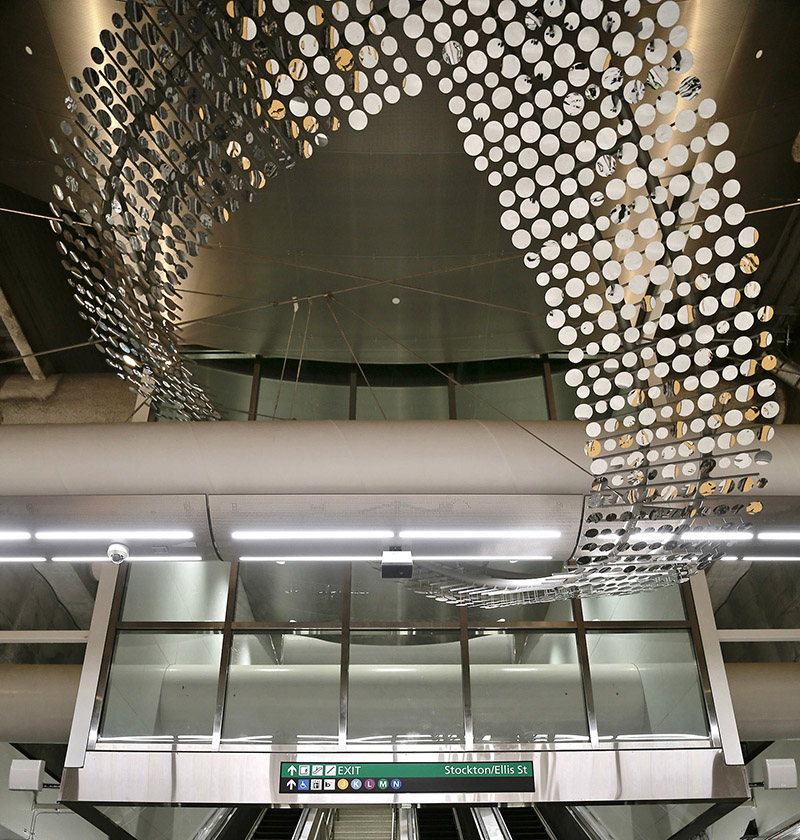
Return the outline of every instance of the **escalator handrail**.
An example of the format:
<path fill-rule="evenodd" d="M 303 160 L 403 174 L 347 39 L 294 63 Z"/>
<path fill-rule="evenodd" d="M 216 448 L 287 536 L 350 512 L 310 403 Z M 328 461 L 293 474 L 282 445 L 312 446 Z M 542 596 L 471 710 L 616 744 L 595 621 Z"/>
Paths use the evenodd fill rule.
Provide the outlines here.
<path fill-rule="evenodd" d="M 296 828 L 292 836 L 292 840 L 330 840 L 332 833 L 332 828 L 336 809 L 316 808 L 304 808 Z"/>
<path fill-rule="evenodd" d="M 419 840 L 419 829 L 416 806 L 409 808 L 398 808 L 395 812 L 397 820 L 397 831 L 394 836 L 396 840 Z"/>
<path fill-rule="evenodd" d="M 473 807 L 470 810 L 481 838 L 481 840 L 512 840 L 512 837 L 498 807 Z"/>

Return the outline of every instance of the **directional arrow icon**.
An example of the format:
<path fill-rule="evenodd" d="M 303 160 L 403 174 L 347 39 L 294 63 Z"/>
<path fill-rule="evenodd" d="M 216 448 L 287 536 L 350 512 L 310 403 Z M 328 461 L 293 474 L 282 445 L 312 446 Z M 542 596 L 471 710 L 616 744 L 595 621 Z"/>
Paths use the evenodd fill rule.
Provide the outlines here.
<path fill-rule="evenodd" d="M 293 765 L 289 767 L 287 772 L 291 777 L 291 775 L 295 775 L 297 772 L 297 768 Z"/>
<path fill-rule="evenodd" d="M 297 785 L 296 781 L 294 779 L 290 779 L 287 783 L 287 788 L 291 790 L 295 788 Z"/>

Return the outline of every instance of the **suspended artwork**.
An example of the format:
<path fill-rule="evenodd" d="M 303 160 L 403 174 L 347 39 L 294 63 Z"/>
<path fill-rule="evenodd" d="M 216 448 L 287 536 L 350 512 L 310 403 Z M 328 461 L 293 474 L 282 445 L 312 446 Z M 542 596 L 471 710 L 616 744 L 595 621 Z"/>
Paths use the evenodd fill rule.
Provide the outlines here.
<path fill-rule="evenodd" d="M 694 2 L 635 0 L 407 0 L 300 3 L 292 0 L 129 0 L 103 33 L 81 78 L 73 78 L 61 137 L 52 147 L 63 159 L 53 207 L 65 271 L 106 358 L 144 397 L 175 406 L 189 419 L 213 419 L 215 409 L 182 365 L 176 339 L 181 317 L 175 294 L 216 223 L 226 223 L 242 202 L 252 202 L 276 174 L 322 151 L 340 130 L 364 130 L 386 107 L 419 94 L 424 84 L 437 86 L 463 137 L 463 147 L 499 198 L 499 221 L 549 305 L 547 320 L 573 364 L 566 378 L 581 400 L 575 415 L 587 425 L 586 453 L 593 477 L 580 543 L 562 574 L 521 581 L 442 565 L 420 566 L 411 585 L 435 598 L 485 606 L 646 589 L 683 580 L 721 555 L 761 504 L 746 495 L 766 482 L 757 476 L 778 408 L 767 324 L 773 309 L 759 305 L 757 231 L 747 223 L 725 124 L 715 120 L 716 103 L 704 93 L 680 14 Z"/>

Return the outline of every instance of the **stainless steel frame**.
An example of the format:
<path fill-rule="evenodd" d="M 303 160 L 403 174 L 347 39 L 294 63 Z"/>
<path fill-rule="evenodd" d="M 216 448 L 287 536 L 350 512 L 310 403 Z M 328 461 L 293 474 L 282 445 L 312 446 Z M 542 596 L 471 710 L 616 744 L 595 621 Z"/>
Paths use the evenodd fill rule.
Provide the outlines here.
<path fill-rule="evenodd" d="M 582 766 L 610 772 L 604 763 L 610 761 L 620 785 L 618 794 L 635 799 L 651 798 L 638 782 L 633 796 L 628 793 L 629 773 L 649 775 L 646 762 L 654 762 L 678 780 L 681 762 L 689 769 L 704 767 L 712 779 L 720 760 L 734 772 L 724 783 L 722 790 L 741 791 L 736 781 L 742 759 L 705 581 L 697 577 L 683 589 L 687 617 L 668 621 L 585 621 L 580 600 L 573 603 L 574 621 L 499 622 L 491 620 L 468 621 L 466 608 L 461 608 L 459 623 L 351 622 L 351 563 L 345 566 L 341 622 L 236 622 L 234 613 L 239 563 L 232 563 L 224 622 L 119 622 L 127 575 L 116 566 L 106 566 L 93 620 L 67 763 L 70 773 L 63 788 L 79 801 L 164 802 L 190 801 L 177 798 L 157 799 L 154 791 L 134 795 L 135 783 L 129 794 L 109 783 L 107 793 L 100 791 L 112 765 L 125 774 L 143 771 L 142 761 L 153 761 L 156 768 L 170 755 L 176 774 L 179 768 L 211 778 L 220 770 L 232 772 L 236 762 L 264 773 L 298 755 L 298 744 L 234 743 L 221 739 L 226 689 L 233 632 L 341 630 L 340 709 L 338 744 L 303 745 L 301 757 L 338 755 L 379 757 L 391 761 L 401 755 L 444 760 L 457 754 L 462 761 L 472 754 L 482 760 L 524 754 L 537 762 L 537 792 L 531 797 L 516 793 L 502 799 L 509 801 L 573 801 L 570 784 L 563 788 L 561 771 L 583 773 Z M 347 741 L 350 634 L 351 630 L 436 629 L 460 633 L 465 740 L 463 746 L 418 744 L 355 746 Z M 541 742 L 526 744 L 473 744 L 472 711 L 468 641 L 471 630 L 490 630 L 523 630 L 574 634 L 577 642 L 589 736 L 585 743 Z M 128 630 L 163 632 L 223 632 L 223 652 L 220 663 L 214 728 L 209 742 L 183 745 L 153 741 L 103 741 L 99 734 L 104 699 L 117 632 Z M 689 630 L 694 644 L 709 726 L 709 738 L 683 741 L 650 739 L 610 742 L 599 740 L 588 655 L 587 631 L 639 632 L 661 630 Z M 277 783 L 267 799 L 239 799 L 243 794 L 232 791 L 211 802 L 302 802 L 301 798 L 277 794 Z M 671 793 L 657 798 L 719 798 L 719 790 L 705 797 L 676 782 Z M 444 799 L 461 802 L 497 801 L 479 794 Z M 381 795 L 384 802 L 404 802 L 402 794 Z M 597 794 L 597 801 L 616 801 L 607 793 Z M 416 801 L 443 801 L 441 794 L 432 798 L 416 797 Z M 348 794 L 347 802 L 361 801 L 357 795 Z M 377 794 L 362 801 L 379 802 Z M 313 804 L 323 803 L 315 793 Z"/>
<path fill-rule="evenodd" d="M 568 750 L 525 753 L 525 759 L 533 761 L 536 790 L 530 793 L 411 794 L 395 793 L 323 794 L 279 794 L 280 761 L 331 761 L 331 754 L 319 753 L 144 753 L 88 751 L 83 768 L 67 768 L 62 785 L 62 799 L 66 802 L 182 804 L 187 805 L 253 805 L 266 803 L 331 807 L 352 804 L 451 803 L 456 804 L 554 802 L 578 804 L 601 803 L 629 803 L 651 801 L 743 801 L 750 795 L 743 767 L 728 766 L 721 750 L 634 750 L 620 751 L 597 749 L 588 753 Z M 486 759 L 486 753 L 454 751 L 447 753 L 386 753 L 382 760 L 422 760 L 459 762 Z M 339 755 L 342 762 L 375 761 L 375 754 L 350 752 Z M 519 760 L 520 753 L 489 753 L 491 761 Z"/>

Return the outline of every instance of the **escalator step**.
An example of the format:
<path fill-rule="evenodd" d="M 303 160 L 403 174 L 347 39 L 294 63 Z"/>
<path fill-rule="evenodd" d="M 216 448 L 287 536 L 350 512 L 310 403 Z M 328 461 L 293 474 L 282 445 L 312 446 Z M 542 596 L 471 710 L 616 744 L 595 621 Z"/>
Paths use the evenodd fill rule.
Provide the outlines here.
<path fill-rule="evenodd" d="M 513 840 L 549 840 L 549 836 L 536 811 L 531 807 L 523 808 L 501 808 L 501 814 L 504 820 Z"/>
<path fill-rule="evenodd" d="M 420 840 L 459 840 L 459 836 L 455 821 L 454 813 L 452 807 L 420 807 L 417 812 Z"/>

